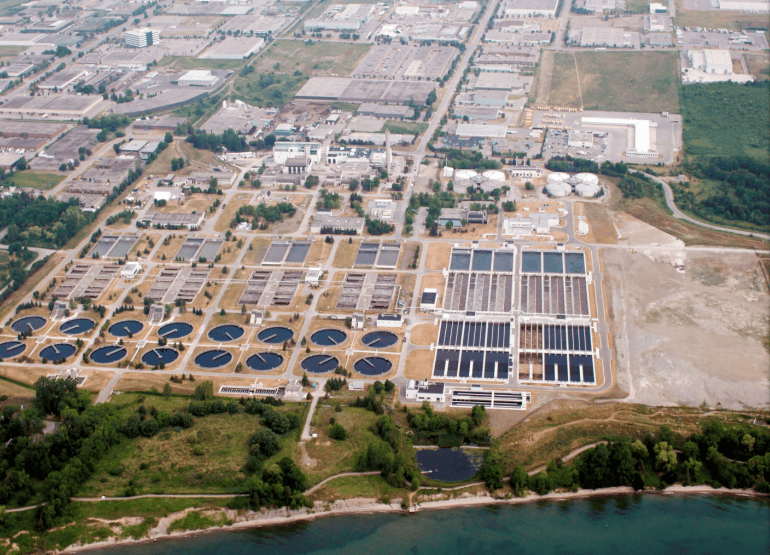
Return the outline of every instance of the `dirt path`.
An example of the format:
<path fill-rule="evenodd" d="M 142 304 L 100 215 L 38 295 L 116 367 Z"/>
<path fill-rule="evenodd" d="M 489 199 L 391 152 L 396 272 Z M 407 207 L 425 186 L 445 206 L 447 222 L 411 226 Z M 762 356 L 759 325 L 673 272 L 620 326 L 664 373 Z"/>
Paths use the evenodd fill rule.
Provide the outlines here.
<path fill-rule="evenodd" d="M 576 70 L 577 82 L 578 90 L 580 99 L 580 103 L 581 111 L 584 107 L 583 102 L 582 91 L 580 81 L 580 76 L 579 69 L 576 57 L 576 56 L 573 52 L 573 57 L 575 65 Z"/>

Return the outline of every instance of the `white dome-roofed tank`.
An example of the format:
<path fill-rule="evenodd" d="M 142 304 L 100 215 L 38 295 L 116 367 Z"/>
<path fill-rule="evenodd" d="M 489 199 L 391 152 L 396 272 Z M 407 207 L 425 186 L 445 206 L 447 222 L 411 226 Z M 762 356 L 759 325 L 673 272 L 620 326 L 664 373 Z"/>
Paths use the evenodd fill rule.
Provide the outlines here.
<path fill-rule="evenodd" d="M 454 180 L 465 180 L 470 179 L 478 175 L 476 171 L 467 169 L 462 169 L 460 170 L 455 170 L 454 175 Z"/>
<path fill-rule="evenodd" d="M 554 182 L 550 182 L 546 185 L 546 189 L 549 195 L 556 197 L 561 197 L 568 196 L 572 191 L 571 185 L 565 181 L 556 181 Z"/>
<path fill-rule="evenodd" d="M 574 176 L 578 182 L 586 183 L 591 184 L 598 185 L 598 178 L 595 174 L 589 173 L 579 173 Z"/>
<path fill-rule="evenodd" d="M 556 172 L 548 174 L 547 179 L 548 183 L 555 183 L 560 182 L 566 183 L 569 179 L 569 175 L 565 173 L 561 172 Z"/>
<path fill-rule="evenodd" d="M 487 170 L 481 175 L 491 181 L 501 182 L 505 182 L 505 176 L 504 172 L 497 170 Z"/>
<path fill-rule="evenodd" d="M 596 196 L 600 191 L 600 187 L 598 183 L 593 183 L 582 181 L 575 186 L 575 191 L 579 196 L 592 198 Z"/>

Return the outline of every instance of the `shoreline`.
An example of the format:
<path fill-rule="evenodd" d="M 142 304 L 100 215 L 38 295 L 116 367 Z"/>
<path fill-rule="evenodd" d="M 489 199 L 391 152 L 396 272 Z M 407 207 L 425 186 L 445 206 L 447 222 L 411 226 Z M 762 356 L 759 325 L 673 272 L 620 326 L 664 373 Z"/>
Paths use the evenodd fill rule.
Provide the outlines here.
<path fill-rule="evenodd" d="M 138 539 L 124 539 L 100 541 L 84 545 L 74 545 L 53 553 L 76 553 L 85 551 L 137 544 L 152 543 L 156 541 L 182 538 L 222 531 L 230 531 L 303 522 L 333 516 L 346 516 L 385 513 L 410 513 L 409 509 L 403 509 L 400 503 L 382 504 L 371 498 L 353 498 L 334 503 L 342 507 L 319 511 L 311 509 L 296 512 L 285 508 L 251 513 L 247 518 L 228 525 L 176 532 L 168 532 Z M 494 498 L 487 492 L 482 495 L 466 494 L 458 498 L 419 502 L 419 512 L 426 510 L 443 510 L 490 505 L 514 505 L 545 501 L 557 501 L 626 495 L 684 495 L 693 494 L 720 495 L 758 499 L 767 499 L 770 495 L 758 493 L 752 490 L 719 488 L 704 485 L 688 486 L 674 485 L 662 490 L 649 490 L 637 491 L 630 487 L 615 487 L 592 490 L 579 490 L 575 492 L 550 493 L 545 495 L 530 493 L 526 497 Z"/>

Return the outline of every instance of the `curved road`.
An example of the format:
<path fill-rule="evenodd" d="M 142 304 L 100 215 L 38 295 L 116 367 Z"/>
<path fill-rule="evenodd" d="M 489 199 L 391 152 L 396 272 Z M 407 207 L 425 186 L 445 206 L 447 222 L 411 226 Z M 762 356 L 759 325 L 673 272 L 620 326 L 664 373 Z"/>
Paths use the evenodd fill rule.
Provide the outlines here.
<path fill-rule="evenodd" d="M 706 223 L 688 216 L 681 212 L 675 204 L 673 192 L 669 184 L 663 180 L 655 176 L 644 173 L 643 174 L 660 184 L 663 188 L 667 206 L 672 212 L 674 217 L 696 225 L 717 231 L 731 233 L 745 236 L 749 236 L 770 241 L 770 235 L 749 231 L 719 226 Z"/>

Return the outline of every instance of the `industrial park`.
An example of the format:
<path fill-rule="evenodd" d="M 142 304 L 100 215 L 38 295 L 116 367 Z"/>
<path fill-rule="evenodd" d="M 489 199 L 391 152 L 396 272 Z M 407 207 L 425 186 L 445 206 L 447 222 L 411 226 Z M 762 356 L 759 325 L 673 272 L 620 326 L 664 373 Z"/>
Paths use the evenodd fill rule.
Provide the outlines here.
<path fill-rule="evenodd" d="M 464 500 L 482 494 L 462 488 L 479 486 L 498 500 L 520 497 L 511 472 L 520 467 L 533 477 L 579 464 L 584 451 L 640 440 L 667 426 L 681 464 L 651 476 L 659 465 L 638 463 L 643 490 L 682 482 L 731 487 L 708 458 L 685 468 L 682 452 L 709 416 L 739 426 L 765 422 L 770 405 L 768 326 L 770 319 L 767 114 L 769 2 L 759 1 L 517 0 L 276 1 L 11 1 L 0 9 L 0 383 L 4 423 L 30 421 L 5 433 L 0 507 L 38 517 L 34 544 L 0 546 L 3 554 L 154 537 L 258 519 L 310 514 L 349 501 L 417 512 L 421 503 L 456 499 L 441 488 L 450 481 Z M 69 542 L 51 536 L 71 515 L 43 494 L 41 469 L 25 469 L 34 485 L 21 486 L 22 437 L 58 437 L 71 417 L 90 412 L 115 425 L 115 437 L 66 495 L 67 501 L 203 494 L 219 522 L 191 501 L 174 518 L 163 526 L 145 519 L 137 535 L 115 520 L 103 534 L 89 524 Z M 429 459 L 431 451 L 455 453 L 457 476 Z M 746 491 L 760 491 L 767 483 L 752 471 L 735 483 Z M 257 489 L 271 480 L 286 492 L 271 500 Z M 724 459 L 746 466 L 751 446 Z M 505 484 L 490 481 L 490 464 L 505 470 Z M 40 410 L 44 392 L 67 399 Z M 243 496 L 226 509 L 215 496 Z M 589 481 L 546 489 L 575 492 Z M 763 430 L 750 432 L 763 450 Z M 287 482 L 296 470 L 304 487 Z"/>

